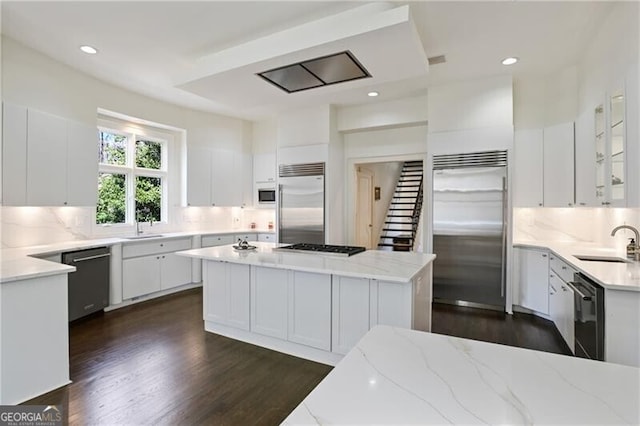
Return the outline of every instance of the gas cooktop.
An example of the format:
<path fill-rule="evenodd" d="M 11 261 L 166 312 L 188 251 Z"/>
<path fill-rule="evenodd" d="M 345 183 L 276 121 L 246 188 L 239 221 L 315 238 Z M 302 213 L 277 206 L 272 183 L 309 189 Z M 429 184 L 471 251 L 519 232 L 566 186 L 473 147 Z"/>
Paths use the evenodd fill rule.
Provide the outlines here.
<path fill-rule="evenodd" d="M 342 256 L 346 257 L 349 256 L 366 251 L 365 247 L 319 244 L 301 243 L 300 243 L 274 248 L 274 250 L 281 251 L 308 253 L 313 252 L 325 254 L 329 255 Z"/>

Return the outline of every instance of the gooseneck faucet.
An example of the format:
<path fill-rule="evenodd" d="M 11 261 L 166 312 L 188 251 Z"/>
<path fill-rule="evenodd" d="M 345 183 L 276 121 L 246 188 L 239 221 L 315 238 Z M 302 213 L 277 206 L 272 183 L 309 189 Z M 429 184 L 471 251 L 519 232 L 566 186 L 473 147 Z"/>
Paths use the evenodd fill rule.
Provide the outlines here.
<path fill-rule="evenodd" d="M 614 228 L 611 233 L 611 236 L 615 236 L 616 232 L 621 229 L 628 229 L 634 232 L 635 234 L 635 240 L 636 244 L 635 257 L 634 259 L 637 261 L 640 261 L 640 249 L 639 251 L 638 246 L 640 239 L 640 235 L 639 231 L 635 227 L 628 225 L 621 225 Z"/>

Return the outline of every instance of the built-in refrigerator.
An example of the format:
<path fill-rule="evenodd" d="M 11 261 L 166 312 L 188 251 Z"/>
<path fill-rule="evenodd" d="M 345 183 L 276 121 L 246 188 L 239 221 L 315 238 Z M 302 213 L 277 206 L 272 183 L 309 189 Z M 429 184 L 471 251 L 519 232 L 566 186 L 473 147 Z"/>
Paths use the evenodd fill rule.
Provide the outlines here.
<path fill-rule="evenodd" d="M 433 267 L 433 288 L 434 300 L 447 303 L 504 310 L 505 306 L 507 206 L 507 151 L 492 151 L 475 153 L 433 156 L 433 251 L 437 257 Z"/>
<path fill-rule="evenodd" d="M 277 211 L 278 243 L 302 243 L 325 244 L 325 222 L 324 218 L 325 192 L 324 176 L 325 172 L 325 162 L 319 163 L 289 164 L 279 164 L 278 187 L 278 207 Z"/>

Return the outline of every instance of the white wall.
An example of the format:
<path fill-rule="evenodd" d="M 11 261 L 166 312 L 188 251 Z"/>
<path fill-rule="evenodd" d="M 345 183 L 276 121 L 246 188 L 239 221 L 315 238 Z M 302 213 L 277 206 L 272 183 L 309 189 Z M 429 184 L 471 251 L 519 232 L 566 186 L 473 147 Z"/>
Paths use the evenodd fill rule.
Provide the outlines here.
<path fill-rule="evenodd" d="M 276 119 L 266 119 L 254 122 L 253 123 L 252 134 L 253 154 L 275 153 L 277 149 L 278 135 L 278 124 Z"/>
<path fill-rule="evenodd" d="M 337 125 L 338 131 L 343 132 L 369 130 L 384 127 L 414 126 L 420 124 L 426 124 L 428 119 L 427 108 L 428 103 L 427 96 L 419 96 L 390 101 L 365 103 L 360 105 L 348 106 L 338 108 Z"/>
<path fill-rule="evenodd" d="M 317 106 L 288 111 L 278 116 L 277 125 L 277 130 L 278 136 L 277 147 L 283 147 L 300 146 L 322 144 L 329 144 L 331 137 L 331 115 L 332 113 L 330 104 L 329 105 Z"/>
<path fill-rule="evenodd" d="M 427 125 L 419 125 L 410 127 L 387 128 L 376 130 L 369 130 L 358 132 L 346 133 L 343 135 L 345 142 L 345 156 L 347 159 L 354 158 L 370 158 L 417 154 L 425 155 L 427 148 Z"/>
<path fill-rule="evenodd" d="M 429 133 L 509 126 L 513 126 L 513 98 L 512 79 L 510 75 L 440 85 L 430 88 L 428 96 L 429 126 Z"/>

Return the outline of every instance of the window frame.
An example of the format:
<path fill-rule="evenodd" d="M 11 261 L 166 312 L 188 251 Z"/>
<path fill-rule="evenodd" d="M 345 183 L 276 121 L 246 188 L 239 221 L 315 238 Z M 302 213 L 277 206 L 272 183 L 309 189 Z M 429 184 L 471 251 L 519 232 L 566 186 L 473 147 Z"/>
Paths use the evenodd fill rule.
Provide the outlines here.
<path fill-rule="evenodd" d="M 125 123 L 121 125 L 103 120 L 99 120 L 97 128 L 99 132 L 110 133 L 125 136 L 127 140 L 124 165 L 109 164 L 98 162 L 98 174 L 102 173 L 121 174 L 125 175 L 126 182 L 125 187 L 125 223 L 95 223 L 95 225 L 103 227 L 132 226 L 136 221 L 135 199 L 136 177 L 145 177 L 160 178 L 161 184 L 161 215 L 159 224 L 169 224 L 169 188 L 170 182 L 169 155 L 170 145 L 173 141 L 173 137 L 170 133 L 159 132 L 146 126 L 136 125 Z M 136 166 L 136 145 L 138 140 L 146 141 L 161 144 L 161 169 L 152 169 Z"/>

